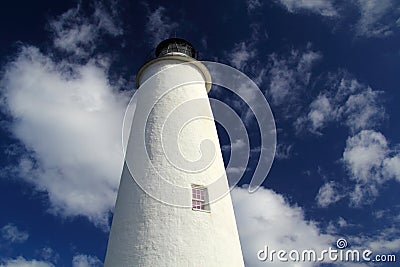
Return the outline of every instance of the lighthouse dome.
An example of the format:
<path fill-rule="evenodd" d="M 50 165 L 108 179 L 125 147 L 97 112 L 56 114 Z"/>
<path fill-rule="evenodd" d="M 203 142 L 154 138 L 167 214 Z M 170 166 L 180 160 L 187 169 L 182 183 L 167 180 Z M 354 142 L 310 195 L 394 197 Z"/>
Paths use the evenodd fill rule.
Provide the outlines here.
<path fill-rule="evenodd" d="M 179 38 L 170 38 L 161 42 L 156 48 L 155 53 L 156 57 L 169 56 L 173 56 L 177 55 L 194 58 L 196 57 L 196 52 L 192 44 L 189 42 L 183 39 Z"/>

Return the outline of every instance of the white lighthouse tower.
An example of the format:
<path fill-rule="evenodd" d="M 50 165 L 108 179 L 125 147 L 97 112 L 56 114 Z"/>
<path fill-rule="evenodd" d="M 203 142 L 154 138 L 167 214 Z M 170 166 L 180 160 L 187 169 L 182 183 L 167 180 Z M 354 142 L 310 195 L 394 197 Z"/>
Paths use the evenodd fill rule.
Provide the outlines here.
<path fill-rule="evenodd" d="M 211 87 L 211 79 L 207 68 L 196 59 L 196 53 L 192 45 L 183 39 L 173 38 L 162 41 L 156 48 L 156 58 L 146 63 L 139 71 L 136 80 L 138 85 L 136 108 L 133 118 L 117 200 L 106 254 L 105 267 L 192 267 L 237 267 L 244 266 L 240 243 L 226 175 L 215 124 L 207 94 Z"/>

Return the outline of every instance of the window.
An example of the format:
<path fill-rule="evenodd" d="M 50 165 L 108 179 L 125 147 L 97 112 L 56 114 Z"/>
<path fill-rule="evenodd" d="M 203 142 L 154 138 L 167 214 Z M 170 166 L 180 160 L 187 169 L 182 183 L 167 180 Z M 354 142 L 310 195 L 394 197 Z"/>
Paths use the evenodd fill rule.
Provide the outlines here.
<path fill-rule="evenodd" d="M 205 187 L 197 185 L 192 185 L 192 209 L 194 210 L 209 211 L 208 199 L 207 190 Z"/>

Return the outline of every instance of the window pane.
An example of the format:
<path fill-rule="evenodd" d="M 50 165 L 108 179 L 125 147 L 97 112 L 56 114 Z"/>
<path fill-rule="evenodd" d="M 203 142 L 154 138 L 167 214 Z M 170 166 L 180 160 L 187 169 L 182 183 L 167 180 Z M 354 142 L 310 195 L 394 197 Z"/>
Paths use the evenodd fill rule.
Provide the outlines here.
<path fill-rule="evenodd" d="M 195 185 L 192 185 L 192 209 L 201 210 L 209 210 L 209 209 L 205 202 L 207 198 L 207 189 L 203 187 Z"/>

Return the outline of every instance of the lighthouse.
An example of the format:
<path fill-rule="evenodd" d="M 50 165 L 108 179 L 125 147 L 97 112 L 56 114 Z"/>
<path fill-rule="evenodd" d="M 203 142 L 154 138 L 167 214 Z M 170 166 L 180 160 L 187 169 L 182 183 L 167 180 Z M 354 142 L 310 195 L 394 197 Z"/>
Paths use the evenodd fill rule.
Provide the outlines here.
<path fill-rule="evenodd" d="M 178 38 L 171 38 L 161 42 L 155 50 L 155 58 L 143 64 L 136 77 L 136 106 L 129 135 L 122 174 L 109 238 L 105 261 L 105 267 L 151 267 L 155 266 L 172 267 L 213 267 L 243 267 L 244 263 L 227 179 L 214 120 L 208 96 L 212 84 L 209 70 L 200 62 L 196 60 L 196 51 L 188 41 Z"/>

